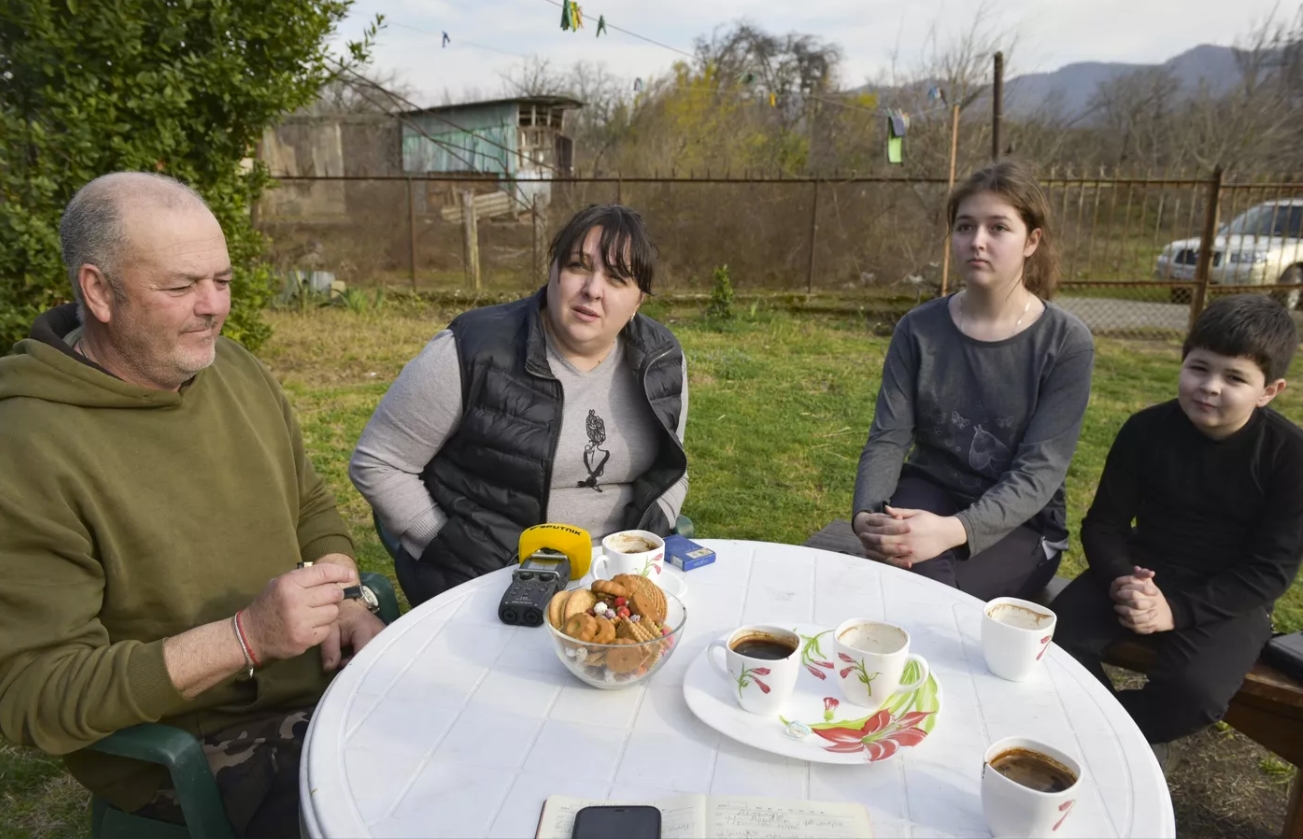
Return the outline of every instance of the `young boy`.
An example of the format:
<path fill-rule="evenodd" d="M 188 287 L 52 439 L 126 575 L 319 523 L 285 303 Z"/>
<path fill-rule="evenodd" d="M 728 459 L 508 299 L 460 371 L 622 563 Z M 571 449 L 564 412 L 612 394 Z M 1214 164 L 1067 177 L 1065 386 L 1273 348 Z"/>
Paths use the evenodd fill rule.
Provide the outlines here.
<path fill-rule="evenodd" d="M 1111 688 L 1099 660 L 1107 645 L 1118 638 L 1138 639 L 1153 646 L 1157 658 L 1145 687 L 1116 694 L 1151 744 L 1162 744 L 1190 734 L 1220 719 L 1270 635 L 1272 604 L 1291 586 L 1303 554 L 1303 430 L 1266 406 L 1286 387 L 1285 374 L 1299 341 L 1299 331 L 1287 310 L 1266 296 L 1244 294 L 1216 299 L 1197 319 L 1185 343 L 1177 399 L 1137 412 L 1123 425 L 1109 453 L 1095 498 L 1080 533 L 1089 567 L 1052 603 L 1059 620 L 1055 640 Z"/>

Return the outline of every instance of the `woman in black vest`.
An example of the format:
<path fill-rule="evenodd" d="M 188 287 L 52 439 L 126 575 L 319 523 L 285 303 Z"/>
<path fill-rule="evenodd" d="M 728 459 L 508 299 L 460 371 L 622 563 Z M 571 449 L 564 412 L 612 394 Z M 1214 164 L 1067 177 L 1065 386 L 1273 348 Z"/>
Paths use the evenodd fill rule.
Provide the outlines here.
<path fill-rule="evenodd" d="M 398 580 L 412 605 L 512 561 L 522 529 L 549 520 L 585 527 L 595 539 L 620 529 L 644 529 L 667 535 L 672 530 L 687 491 L 687 459 L 682 443 L 687 415 L 687 368 L 681 346 L 668 329 L 637 311 L 652 289 L 656 252 L 639 214 L 620 205 L 590 206 L 571 219 L 550 244 L 548 285 L 527 299 L 465 312 L 434 338 L 397 378 L 364 430 L 350 464 L 350 478 L 374 509 L 380 526 L 402 547 L 394 551 Z"/>

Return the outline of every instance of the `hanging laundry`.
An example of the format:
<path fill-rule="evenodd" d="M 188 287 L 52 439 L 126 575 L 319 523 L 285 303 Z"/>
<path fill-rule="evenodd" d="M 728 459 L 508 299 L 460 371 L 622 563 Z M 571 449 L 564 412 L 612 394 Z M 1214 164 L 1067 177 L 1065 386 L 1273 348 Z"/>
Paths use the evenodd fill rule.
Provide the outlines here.
<path fill-rule="evenodd" d="M 888 112 L 887 123 L 887 158 L 889 164 L 903 164 L 903 143 L 909 127 L 909 115 L 898 109 L 893 109 Z"/>
<path fill-rule="evenodd" d="M 446 31 L 441 31 L 442 38 L 442 42 L 441 47 L 446 48 L 449 44 L 451 39 Z"/>
<path fill-rule="evenodd" d="M 600 37 L 602 34 L 607 32 L 607 26 L 603 15 L 599 15 L 599 19 L 596 32 L 596 37 Z"/>

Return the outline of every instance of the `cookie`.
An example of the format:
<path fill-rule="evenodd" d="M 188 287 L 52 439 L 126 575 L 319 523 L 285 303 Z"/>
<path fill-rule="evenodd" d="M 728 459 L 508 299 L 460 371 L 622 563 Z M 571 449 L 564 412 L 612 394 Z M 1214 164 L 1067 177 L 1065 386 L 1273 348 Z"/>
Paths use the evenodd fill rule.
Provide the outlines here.
<path fill-rule="evenodd" d="M 607 667 L 616 674 L 623 674 L 635 671 L 643 664 L 645 654 L 641 647 L 633 641 L 626 639 L 617 639 L 616 644 L 607 650 L 605 659 Z"/>
<path fill-rule="evenodd" d="M 599 632 L 598 619 L 584 612 L 580 612 L 567 620 L 563 630 L 566 635 L 583 642 L 594 642 Z"/>
<path fill-rule="evenodd" d="M 577 589 L 571 592 L 564 605 L 563 621 L 567 621 L 578 614 L 586 612 L 594 607 L 597 602 L 597 598 L 591 591 L 584 589 Z"/>
<path fill-rule="evenodd" d="M 630 607 L 632 611 L 659 624 L 663 624 L 666 618 L 668 605 L 663 590 L 653 581 L 647 578 L 635 575 L 620 575 L 628 578 L 621 581 L 624 586 L 634 593 L 634 597 L 630 599 Z M 641 596 L 641 606 L 637 605 Z"/>
<path fill-rule="evenodd" d="M 556 593 L 549 602 L 547 609 L 547 618 L 550 625 L 559 630 L 563 628 L 565 624 L 564 611 L 565 604 L 571 592 L 563 590 Z"/>
<path fill-rule="evenodd" d="M 611 620 L 603 618 L 597 618 L 598 632 L 594 639 L 595 643 L 602 644 L 611 644 L 616 640 L 617 634 L 617 628 L 615 622 Z"/>
<path fill-rule="evenodd" d="M 613 581 L 597 580 L 592 583 L 591 590 L 594 594 L 606 596 L 612 598 L 629 598 L 630 592 L 627 587 Z"/>
<path fill-rule="evenodd" d="M 623 639 L 637 642 L 639 639 L 633 628 L 636 625 L 632 622 L 624 619 L 621 619 L 614 624 L 617 637 Z"/>
<path fill-rule="evenodd" d="M 657 640 L 660 636 L 648 626 L 644 626 L 644 621 L 640 621 L 636 622 L 625 619 L 621 624 L 626 624 L 629 628 L 629 633 L 633 639 L 640 643 Z"/>

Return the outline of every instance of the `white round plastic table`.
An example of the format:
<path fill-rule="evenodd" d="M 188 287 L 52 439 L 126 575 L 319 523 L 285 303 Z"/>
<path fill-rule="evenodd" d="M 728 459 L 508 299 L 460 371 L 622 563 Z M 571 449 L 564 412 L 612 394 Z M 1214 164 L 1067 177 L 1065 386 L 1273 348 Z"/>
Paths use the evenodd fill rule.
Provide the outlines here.
<path fill-rule="evenodd" d="M 687 621 L 679 647 L 661 669 L 640 685 L 613 691 L 592 689 L 563 669 L 546 628 L 510 627 L 499 622 L 496 608 L 511 576 L 505 568 L 460 586 L 412 610 L 375 639 L 334 680 L 311 721 L 300 778 L 303 834 L 316 839 L 351 837 L 532 837 L 549 794 L 613 800 L 648 800 L 687 792 L 857 802 L 867 806 L 877 837 L 988 837 L 979 794 L 982 756 L 989 743 L 1012 734 L 1040 739 L 1078 757 L 1085 768 L 1084 789 L 1062 835 L 1084 837 L 1175 837 L 1174 813 L 1163 774 L 1139 730 L 1109 692 L 1055 644 L 1032 681 L 1012 683 L 988 673 L 980 647 L 981 602 L 966 594 L 894 567 L 814 548 L 748 541 L 698 540 L 718 553 L 714 564 L 687 572 Z M 882 763 L 853 766 L 804 762 L 741 745 L 697 720 L 683 699 L 683 674 L 712 640 L 745 623 L 799 622 L 832 627 L 851 616 L 877 617 L 905 627 L 941 683 L 943 703 L 934 732 L 922 744 Z"/>

